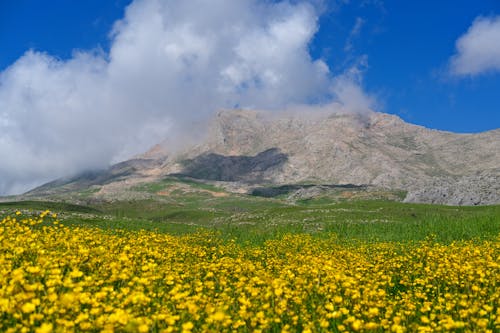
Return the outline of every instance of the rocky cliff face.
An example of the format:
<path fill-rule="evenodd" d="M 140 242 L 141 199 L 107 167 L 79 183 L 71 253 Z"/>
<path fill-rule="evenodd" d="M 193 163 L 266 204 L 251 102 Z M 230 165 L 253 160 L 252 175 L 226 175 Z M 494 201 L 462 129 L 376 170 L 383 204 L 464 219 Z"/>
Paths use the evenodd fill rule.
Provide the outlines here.
<path fill-rule="evenodd" d="M 406 202 L 422 202 L 439 204 L 460 205 L 479 205 L 498 204 L 500 201 L 500 168 L 461 177 L 439 177 L 432 179 L 429 183 L 424 183 L 414 187 L 408 194 L 405 199 Z"/>
<path fill-rule="evenodd" d="M 404 190 L 408 192 L 406 201 L 466 205 L 500 203 L 500 129 L 478 134 L 461 134 L 432 130 L 406 123 L 396 116 L 381 113 L 349 114 L 326 110 L 305 113 L 293 112 L 272 113 L 260 111 L 231 110 L 218 112 L 210 125 L 206 138 L 198 144 L 187 146 L 170 153 L 168 141 L 137 158 L 141 161 L 149 160 L 153 162 L 135 165 L 129 177 L 142 178 L 146 181 L 172 174 L 181 174 L 195 178 L 215 181 L 236 182 L 242 185 L 254 184 L 336 184 L 369 185 L 383 188 Z"/>

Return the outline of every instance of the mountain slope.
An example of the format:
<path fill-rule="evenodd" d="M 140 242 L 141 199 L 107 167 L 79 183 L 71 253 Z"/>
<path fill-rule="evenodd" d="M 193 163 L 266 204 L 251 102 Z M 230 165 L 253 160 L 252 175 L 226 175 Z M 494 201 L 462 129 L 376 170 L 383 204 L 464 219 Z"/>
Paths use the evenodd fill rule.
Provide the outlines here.
<path fill-rule="evenodd" d="M 329 111 L 301 113 L 297 112 L 287 112 L 273 113 L 261 111 L 231 110 L 217 113 L 210 125 L 205 138 L 197 144 L 190 144 L 169 153 L 169 145 L 166 141 L 136 159 L 125 163 L 130 169 L 118 178 L 112 171 L 116 166 L 105 172 L 92 185 L 119 187 L 132 183 L 153 181 L 172 174 L 177 174 L 203 180 L 227 182 L 227 188 L 237 191 L 248 191 L 255 185 L 316 184 L 339 184 L 368 185 L 380 188 L 408 190 L 407 201 L 428 202 L 451 204 L 491 204 L 500 202 L 500 129 L 477 134 L 461 134 L 432 130 L 406 123 L 396 116 L 380 113 L 352 114 Z M 30 193 L 39 195 L 45 193 L 51 186 L 45 186 Z M 75 179 L 69 183 L 85 186 L 81 179 Z"/>

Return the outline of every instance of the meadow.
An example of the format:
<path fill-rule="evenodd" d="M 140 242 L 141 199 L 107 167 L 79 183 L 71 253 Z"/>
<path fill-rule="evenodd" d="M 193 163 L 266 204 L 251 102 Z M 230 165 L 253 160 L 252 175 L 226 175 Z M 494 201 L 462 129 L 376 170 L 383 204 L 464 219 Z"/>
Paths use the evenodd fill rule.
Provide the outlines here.
<path fill-rule="evenodd" d="M 222 332 L 496 332 L 500 330 L 500 207 L 453 207 L 405 204 L 381 201 L 331 202 L 323 200 L 285 204 L 278 200 L 238 197 L 224 198 L 184 197 L 182 203 L 167 205 L 155 201 L 111 202 L 88 206 L 49 202 L 21 202 L 0 204 L 3 216 L 0 226 L 0 332 Z"/>

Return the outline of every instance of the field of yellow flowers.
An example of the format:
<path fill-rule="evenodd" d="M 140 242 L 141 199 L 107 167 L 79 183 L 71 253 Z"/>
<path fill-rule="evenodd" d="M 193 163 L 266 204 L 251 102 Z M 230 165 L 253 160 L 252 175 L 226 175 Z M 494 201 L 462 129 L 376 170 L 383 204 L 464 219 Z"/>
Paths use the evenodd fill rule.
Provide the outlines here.
<path fill-rule="evenodd" d="M 343 243 L 333 236 L 321 238 L 304 235 L 292 235 L 268 241 L 262 246 L 243 246 L 209 233 L 176 236 L 148 231 L 103 230 L 98 228 L 66 227 L 59 222 L 55 214 L 45 211 L 38 217 L 24 217 L 20 214 L 1 220 L 0 228 L 0 332 L 65 332 L 69 331 L 114 332 L 203 332 L 207 331 L 274 332 L 499 332 L 500 326 L 500 240 L 441 244 L 430 240 L 412 243 Z"/>

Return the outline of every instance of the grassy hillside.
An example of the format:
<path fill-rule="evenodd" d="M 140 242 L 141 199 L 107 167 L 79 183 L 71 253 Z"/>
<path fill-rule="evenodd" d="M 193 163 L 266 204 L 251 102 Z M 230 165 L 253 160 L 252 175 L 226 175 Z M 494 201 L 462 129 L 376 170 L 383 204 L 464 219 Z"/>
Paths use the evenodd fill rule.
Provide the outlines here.
<path fill-rule="evenodd" d="M 159 184 L 152 184 L 136 189 L 157 194 L 166 189 L 171 188 L 168 192 L 145 199 L 105 201 L 95 201 L 85 205 L 78 205 L 60 202 L 28 201 L 0 203 L 0 214 L 7 215 L 19 210 L 25 213 L 35 213 L 48 209 L 58 213 L 64 224 L 71 225 L 85 225 L 103 228 L 136 230 L 140 229 L 153 230 L 175 234 L 185 234 L 202 229 L 217 230 L 225 240 L 231 238 L 244 242 L 256 243 L 288 233 L 306 233 L 319 236 L 334 233 L 341 239 L 372 241 L 396 241 L 421 240 L 431 236 L 442 242 L 450 242 L 454 240 L 483 239 L 495 238 L 500 232 L 500 206 L 459 207 L 402 203 L 382 200 L 340 201 L 325 197 L 307 200 L 288 201 L 283 198 L 266 198 L 244 195 L 229 194 L 213 186 L 185 181 L 181 187 L 170 188 L 171 179 Z"/>

